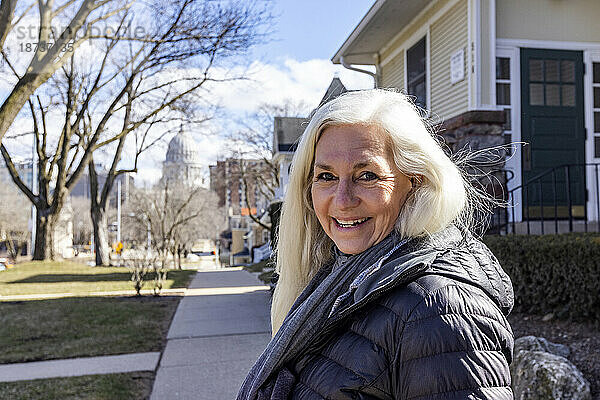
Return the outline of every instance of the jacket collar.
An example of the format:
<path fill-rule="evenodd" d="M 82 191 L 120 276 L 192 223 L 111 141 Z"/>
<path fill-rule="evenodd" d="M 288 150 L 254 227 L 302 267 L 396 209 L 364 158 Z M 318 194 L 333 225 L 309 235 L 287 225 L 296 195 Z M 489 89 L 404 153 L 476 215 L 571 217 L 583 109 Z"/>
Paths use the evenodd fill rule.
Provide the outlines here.
<path fill-rule="evenodd" d="M 486 246 L 467 232 L 463 233 L 456 226 L 451 226 L 427 238 L 415 238 L 407 242 L 381 262 L 380 266 L 372 271 L 354 288 L 349 288 L 353 293 L 344 296 L 346 301 L 339 305 L 337 314 L 344 315 L 391 289 L 407 283 L 422 275 L 441 275 L 479 287 L 496 303 L 506 316 L 512 308 L 514 300 L 512 285 L 508 276 L 502 269 L 497 260 Z"/>

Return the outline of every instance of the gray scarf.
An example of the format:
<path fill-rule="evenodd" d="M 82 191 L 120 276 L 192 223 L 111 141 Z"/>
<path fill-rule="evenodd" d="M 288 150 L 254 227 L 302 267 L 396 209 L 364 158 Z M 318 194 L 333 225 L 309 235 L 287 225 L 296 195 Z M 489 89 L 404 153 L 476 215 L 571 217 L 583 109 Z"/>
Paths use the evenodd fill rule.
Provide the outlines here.
<path fill-rule="evenodd" d="M 353 292 L 363 280 L 380 267 L 387 258 L 407 242 L 401 241 L 394 231 L 382 241 L 361 253 L 354 255 L 337 257 L 334 264 L 323 266 L 316 274 L 297 299 L 287 315 L 280 329 L 251 369 L 238 393 L 237 400 L 273 400 L 286 399 L 296 379 L 284 365 L 289 362 L 313 349 L 318 347 L 327 336 L 325 330 L 336 321 L 336 310 L 343 308 L 344 304 L 351 299 Z"/>

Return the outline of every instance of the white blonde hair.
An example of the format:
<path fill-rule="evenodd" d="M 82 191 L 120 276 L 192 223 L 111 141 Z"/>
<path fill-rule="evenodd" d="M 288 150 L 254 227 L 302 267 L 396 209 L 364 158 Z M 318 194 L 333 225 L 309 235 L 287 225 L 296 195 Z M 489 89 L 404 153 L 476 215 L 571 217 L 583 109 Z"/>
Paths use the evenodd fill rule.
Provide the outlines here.
<path fill-rule="evenodd" d="M 407 95 L 390 90 L 374 89 L 347 93 L 325 104 L 316 110 L 304 132 L 293 158 L 289 184 L 284 200 L 278 230 L 276 250 L 276 271 L 279 276 L 273 299 L 271 314 L 273 335 L 276 333 L 295 300 L 321 266 L 331 258 L 332 241 L 328 238 L 317 219 L 310 196 L 315 148 L 321 134 L 327 127 L 343 125 L 362 125 L 381 131 L 387 139 L 398 169 L 408 177 L 417 177 L 418 183 L 411 192 L 400 212 L 395 227 L 401 237 L 416 237 L 428 235 L 440 231 L 452 223 L 470 218 L 468 210 L 470 184 L 464 179 L 460 170 L 449 158 L 427 128 L 418 110 Z"/>

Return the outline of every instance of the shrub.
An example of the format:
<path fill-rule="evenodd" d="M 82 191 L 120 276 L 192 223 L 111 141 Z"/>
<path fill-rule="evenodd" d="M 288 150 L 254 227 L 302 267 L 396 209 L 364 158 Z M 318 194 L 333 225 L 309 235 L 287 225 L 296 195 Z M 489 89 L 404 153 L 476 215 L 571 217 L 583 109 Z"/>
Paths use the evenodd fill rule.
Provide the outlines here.
<path fill-rule="evenodd" d="M 146 276 L 151 270 L 157 261 L 145 251 L 131 251 L 128 258 L 125 260 L 125 264 L 131 272 L 131 279 L 137 296 L 141 296 L 141 290 Z"/>
<path fill-rule="evenodd" d="M 554 313 L 558 318 L 578 320 L 583 319 L 593 319 L 600 322 L 600 234 L 569 233 L 571 234 L 524 236 L 520 235 L 492 236 L 485 237 L 484 241 L 495 255 L 511 278 L 515 293 L 515 311 L 539 314 Z"/>

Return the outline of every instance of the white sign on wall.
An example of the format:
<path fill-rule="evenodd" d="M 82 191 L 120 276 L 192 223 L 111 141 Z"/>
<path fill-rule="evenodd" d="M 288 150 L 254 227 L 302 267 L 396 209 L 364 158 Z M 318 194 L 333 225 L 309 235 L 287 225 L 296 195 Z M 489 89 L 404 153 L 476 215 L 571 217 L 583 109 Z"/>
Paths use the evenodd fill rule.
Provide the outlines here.
<path fill-rule="evenodd" d="M 452 54 L 450 58 L 450 75 L 451 85 L 461 81 L 465 78 L 464 69 L 465 69 L 464 65 L 464 50 L 461 48 Z"/>

